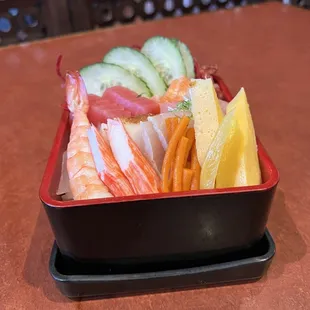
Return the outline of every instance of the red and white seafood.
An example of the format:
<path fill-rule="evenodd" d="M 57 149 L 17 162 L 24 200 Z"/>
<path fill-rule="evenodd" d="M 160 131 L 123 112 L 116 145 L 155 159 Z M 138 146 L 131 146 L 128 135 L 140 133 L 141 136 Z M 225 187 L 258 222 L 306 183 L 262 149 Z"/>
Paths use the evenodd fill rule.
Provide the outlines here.
<path fill-rule="evenodd" d="M 108 187 L 110 191 L 115 197 L 119 196 L 123 196 L 134 195 L 134 191 L 130 184 L 122 172 L 117 162 L 114 157 L 109 143 L 105 138 L 101 136 L 99 132 L 93 124 L 88 131 L 88 136 L 91 149 L 96 168 L 99 176 L 102 182 Z"/>
<path fill-rule="evenodd" d="M 108 123 L 108 136 L 114 156 L 123 172 L 132 186 L 136 194 L 156 193 L 160 192 L 160 178 L 150 163 L 143 155 L 139 148 L 128 134 L 121 120 L 117 119 L 113 120 L 109 118 Z"/>

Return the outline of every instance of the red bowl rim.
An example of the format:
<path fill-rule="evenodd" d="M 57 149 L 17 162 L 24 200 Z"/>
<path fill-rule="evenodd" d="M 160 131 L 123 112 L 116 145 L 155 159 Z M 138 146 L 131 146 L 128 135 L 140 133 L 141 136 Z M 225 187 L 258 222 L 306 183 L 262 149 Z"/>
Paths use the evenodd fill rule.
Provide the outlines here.
<path fill-rule="evenodd" d="M 65 133 L 69 119 L 69 111 L 64 110 L 62 114 L 60 122 L 53 144 L 44 174 L 43 176 L 39 193 L 40 198 L 43 203 L 51 207 L 77 207 L 99 205 L 124 202 L 146 200 L 170 198 L 192 197 L 199 196 L 205 196 L 223 194 L 231 194 L 251 192 L 266 191 L 271 189 L 279 183 L 279 173 L 277 169 L 258 138 L 257 139 L 258 151 L 259 157 L 268 171 L 269 177 L 267 181 L 259 185 L 227 188 L 176 192 L 153 194 L 137 195 L 133 196 L 117 197 L 95 199 L 63 201 L 54 199 L 50 196 L 49 191 L 55 166 L 56 165 L 61 147 L 62 138 Z M 218 84 L 222 91 L 226 101 L 231 101 L 233 97 L 223 80 L 218 75 L 212 75 L 214 81 Z"/>

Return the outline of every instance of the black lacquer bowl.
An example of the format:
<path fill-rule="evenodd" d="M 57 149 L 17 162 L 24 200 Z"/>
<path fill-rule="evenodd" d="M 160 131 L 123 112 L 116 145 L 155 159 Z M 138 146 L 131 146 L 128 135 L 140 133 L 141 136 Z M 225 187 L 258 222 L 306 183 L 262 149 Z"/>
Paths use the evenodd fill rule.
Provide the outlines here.
<path fill-rule="evenodd" d="M 257 140 L 261 171 L 263 180 L 262 185 L 224 189 L 203 190 L 173 193 L 167 193 L 103 199 L 72 201 L 62 201 L 56 193 L 61 171 L 61 162 L 63 153 L 67 146 L 70 130 L 68 112 L 64 110 L 43 178 L 40 190 L 40 197 L 52 227 L 59 250 L 62 254 L 81 262 L 101 262 L 117 264 L 131 264 L 174 260 L 215 256 L 231 252 L 249 247 L 262 238 L 265 230 L 274 193 L 279 180 L 279 173 L 259 140 Z M 224 82 L 218 77 L 214 75 L 214 79 L 220 87 L 226 100 L 230 101 L 232 97 Z"/>

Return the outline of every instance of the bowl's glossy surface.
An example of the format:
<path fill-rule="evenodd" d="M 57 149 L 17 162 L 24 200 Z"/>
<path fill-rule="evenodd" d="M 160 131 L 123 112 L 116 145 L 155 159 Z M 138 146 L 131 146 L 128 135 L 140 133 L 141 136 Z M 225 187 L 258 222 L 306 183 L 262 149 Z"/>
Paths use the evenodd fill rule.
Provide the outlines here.
<path fill-rule="evenodd" d="M 224 189 L 204 190 L 175 193 L 167 193 L 103 199 L 72 201 L 63 201 L 56 195 L 56 191 L 61 171 L 61 160 L 69 139 L 69 113 L 64 110 L 42 182 L 40 190 L 40 197 L 49 218 L 59 248 L 62 253 L 80 261 L 112 261 L 116 263 L 144 262 L 162 260 L 173 260 L 181 255 L 185 258 L 212 256 L 242 248 L 248 247 L 263 236 L 265 229 L 274 193 L 279 180 L 278 172 L 259 140 L 257 142 L 263 181 L 262 185 Z M 219 77 L 214 77 L 224 94 L 226 100 L 230 101 L 232 97 L 227 87 Z"/>
<path fill-rule="evenodd" d="M 100 264 L 89 264 L 79 263 L 67 257 L 62 256 L 56 244 L 54 244 L 50 259 L 49 267 L 50 273 L 60 291 L 68 297 L 74 299 L 81 298 L 85 299 L 96 298 L 117 297 L 137 294 L 161 292 L 182 289 L 189 289 L 228 284 L 237 284 L 251 282 L 259 280 L 264 274 L 268 268 L 274 256 L 276 250 L 274 242 L 271 236 L 267 229 L 262 239 L 246 250 L 237 251 L 230 254 L 209 259 L 184 261 L 184 260 L 175 261 L 171 264 L 165 262 L 141 265 L 119 266 Z"/>

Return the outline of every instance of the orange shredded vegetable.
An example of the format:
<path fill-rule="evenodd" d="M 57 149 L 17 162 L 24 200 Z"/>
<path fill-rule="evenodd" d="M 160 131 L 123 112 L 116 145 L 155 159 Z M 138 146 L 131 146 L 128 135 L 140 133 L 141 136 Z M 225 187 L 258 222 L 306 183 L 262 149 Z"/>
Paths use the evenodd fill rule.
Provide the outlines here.
<path fill-rule="evenodd" d="M 185 133 L 188 125 L 190 121 L 189 117 L 185 116 L 183 116 L 179 123 L 170 140 L 164 157 L 162 168 L 162 191 L 165 192 L 169 192 L 169 175 L 172 164 L 175 158 L 175 155 L 178 144 L 181 138 Z"/>
<path fill-rule="evenodd" d="M 172 185 L 173 192 L 180 191 L 182 191 L 183 187 L 183 178 L 184 160 L 186 152 L 188 147 L 189 139 L 183 136 L 182 136 L 180 141 L 178 144 L 176 152 L 176 158 L 173 173 L 173 187 Z"/>
<path fill-rule="evenodd" d="M 167 135 L 168 143 L 170 140 L 172 135 L 171 124 L 171 119 L 173 118 L 168 118 L 165 120 Z"/>
<path fill-rule="evenodd" d="M 185 191 L 189 191 L 191 189 L 191 185 L 193 174 L 194 176 L 194 171 L 190 169 L 184 168 L 183 171 L 183 188 L 181 188 Z"/>
<path fill-rule="evenodd" d="M 189 157 L 190 152 L 195 140 L 195 132 L 194 128 L 188 128 L 186 134 L 186 136 L 189 140 L 188 146 L 185 156 L 185 166 L 188 160 L 188 155 Z"/>
<path fill-rule="evenodd" d="M 171 134 L 170 139 L 168 134 L 168 143 L 171 139 L 171 138 L 177 127 L 178 126 L 179 118 L 176 117 L 172 118 L 171 117 L 169 124 L 171 132 Z M 173 159 L 172 163 L 169 176 L 169 188 L 171 191 L 172 184 L 172 180 L 174 165 L 174 161 Z"/>
<path fill-rule="evenodd" d="M 165 120 L 167 132 L 168 142 L 170 141 L 173 134 L 178 124 L 178 118 L 176 117 L 170 117 L 172 118 L 168 118 Z"/>

